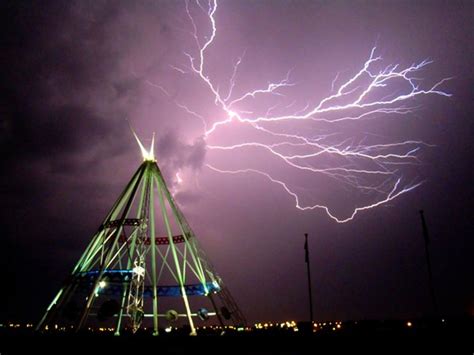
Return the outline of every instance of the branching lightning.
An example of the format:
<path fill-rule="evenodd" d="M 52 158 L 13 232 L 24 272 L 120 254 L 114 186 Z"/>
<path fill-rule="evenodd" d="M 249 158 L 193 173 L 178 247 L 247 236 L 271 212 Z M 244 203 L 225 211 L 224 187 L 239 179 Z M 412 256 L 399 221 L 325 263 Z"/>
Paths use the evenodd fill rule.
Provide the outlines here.
<path fill-rule="evenodd" d="M 296 208 L 303 210 L 322 209 L 331 218 L 339 223 L 351 221 L 359 212 L 380 206 L 420 186 L 421 182 L 406 183 L 401 170 L 403 166 L 419 163 L 417 154 L 422 146 L 429 146 L 420 140 L 410 140 L 380 144 L 367 144 L 364 140 L 348 139 L 338 140 L 337 127 L 332 134 L 321 135 L 306 131 L 296 134 L 288 131 L 281 124 L 292 122 L 309 122 L 333 125 L 346 121 L 382 120 L 397 115 L 409 115 L 417 108 L 409 104 L 416 97 L 429 95 L 452 96 L 440 88 L 447 79 L 443 79 L 428 87 L 421 87 L 415 74 L 433 62 L 427 59 L 404 68 L 397 64 L 381 68 L 382 57 L 377 55 L 375 46 L 360 70 L 344 81 L 340 72 L 332 82 L 330 95 L 298 109 L 295 100 L 289 104 L 281 103 L 267 108 L 265 115 L 244 110 L 242 104 L 251 100 L 255 101 L 268 95 L 283 96 L 283 91 L 297 84 L 290 81 L 291 70 L 284 75 L 281 80 L 235 95 L 239 66 L 244 59 L 245 53 L 235 61 L 229 76 L 228 90 L 224 93 L 206 71 L 206 59 L 218 34 L 217 10 L 218 6 L 217 0 L 210 0 L 205 6 L 197 0 L 195 5 L 186 0 L 185 7 L 192 29 L 191 34 L 196 45 L 195 54 L 184 53 L 189 61 L 189 71 L 175 66 L 171 67 L 183 75 L 192 75 L 201 81 L 223 114 L 221 119 L 212 121 L 181 103 L 177 103 L 180 108 L 203 122 L 204 138 L 207 142 L 224 127 L 235 124 L 242 124 L 259 134 L 272 139 L 275 143 L 269 144 L 264 141 L 251 140 L 231 145 L 217 145 L 207 144 L 207 149 L 225 152 L 241 150 L 261 150 L 289 168 L 310 174 L 322 175 L 362 191 L 368 191 L 375 194 L 374 202 L 355 207 L 348 216 L 339 216 L 327 206 L 320 204 L 303 204 L 291 184 L 275 177 L 260 169 L 248 168 L 227 171 L 207 163 L 208 168 L 221 174 L 256 174 L 279 186 L 294 199 Z M 199 36 L 197 23 L 191 6 L 197 6 L 210 25 L 210 32 Z M 320 166 L 314 161 L 319 157 L 332 157 L 334 166 Z M 298 153 L 287 153 L 290 147 L 298 148 Z M 278 108 L 285 113 L 280 115 L 273 114 Z"/>

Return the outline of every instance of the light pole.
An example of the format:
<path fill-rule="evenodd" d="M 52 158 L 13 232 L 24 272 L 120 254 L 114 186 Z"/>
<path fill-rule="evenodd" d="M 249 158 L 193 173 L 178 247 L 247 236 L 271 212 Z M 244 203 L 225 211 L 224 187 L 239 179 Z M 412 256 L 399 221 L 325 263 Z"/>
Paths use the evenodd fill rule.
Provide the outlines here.
<path fill-rule="evenodd" d="M 312 294 L 311 286 L 310 265 L 309 255 L 308 242 L 308 235 L 309 234 L 305 233 L 305 243 L 304 247 L 305 251 L 305 260 L 307 267 L 308 290 L 309 292 L 309 307 L 310 317 L 311 327 L 313 323 L 313 315 Z"/>
<path fill-rule="evenodd" d="M 434 290 L 432 273 L 431 264 L 428 245 L 429 243 L 429 236 L 427 227 L 426 222 L 424 216 L 424 211 L 420 209 L 419 213 L 420 213 L 422 225 L 423 233 L 425 248 L 426 259 L 428 271 L 429 281 L 430 293 L 431 295 L 434 314 L 436 316 L 438 316 L 438 309 Z"/>

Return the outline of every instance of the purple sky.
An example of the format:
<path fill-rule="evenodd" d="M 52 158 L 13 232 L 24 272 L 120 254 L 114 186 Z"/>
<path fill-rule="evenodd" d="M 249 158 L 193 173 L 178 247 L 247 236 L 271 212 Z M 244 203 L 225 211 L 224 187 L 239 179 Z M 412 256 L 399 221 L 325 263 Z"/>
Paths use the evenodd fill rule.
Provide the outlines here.
<path fill-rule="evenodd" d="M 2 236 L 1 260 L 6 271 L 6 283 L 14 289 L 2 316 L 36 321 L 70 270 L 106 213 L 142 160 L 127 123 L 126 118 L 146 143 L 156 131 L 156 156 L 166 179 L 210 259 L 250 321 L 300 319 L 307 318 L 307 295 L 303 245 L 305 232 L 309 232 L 315 319 L 355 319 L 423 316 L 430 310 L 426 265 L 418 209 L 424 209 L 430 232 L 434 282 L 441 312 L 448 314 L 474 314 L 472 198 L 472 78 L 472 1 L 271 1 L 220 1 L 215 16 L 218 35 L 206 51 L 204 72 L 221 92 L 227 92 L 234 62 L 245 53 L 236 76 L 235 97 L 285 78 L 290 69 L 291 87 L 279 89 L 279 95 L 263 95 L 235 106 L 244 117 L 256 117 L 277 103 L 274 115 L 284 115 L 289 105 L 295 112 L 334 93 L 331 82 L 341 85 L 361 69 L 375 45 L 382 60 L 377 70 L 396 63 L 404 68 L 428 58 L 433 62 L 415 75 L 421 88 L 429 88 L 443 78 L 452 77 L 440 87 L 453 96 L 422 95 L 403 104 L 414 111 L 407 114 L 376 115 L 373 119 L 338 123 L 288 121 L 265 125 L 266 129 L 312 137 L 334 134 L 322 142 L 329 145 L 354 146 L 418 140 L 435 146 L 420 146 L 417 165 L 401 165 L 393 178 L 401 177 L 405 187 L 423 181 L 423 185 L 381 206 L 359 213 L 352 221 L 339 225 L 322 210 L 300 211 L 282 187 L 257 174 L 222 175 L 208 168 L 207 163 L 219 169 L 259 169 L 292 186 L 305 205 L 324 204 L 337 216 L 345 219 L 356 207 L 373 203 L 390 191 L 389 182 L 371 177 L 357 181 L 374 187 L 385 181 L 380 193 L 364 191 L 332 176 L 305 173 L 288 167 L 266 150 L 251 148 L 223 151 L 209 149 L 209 145 L 227 146 L 247 142 L 275 143 L 247 125 L 235 122 L 221 127 L 206 138 L 202 120 L 179 106 L 183 105 L 202 116 L 208 127 L 228 117 L 202 80 L 190 68 L 185 52 L 197 59 L 198 52 L 184 1 L 92 1 L 2 2 L 1 98 L 0 143 L 3 153 L 0 189 Z M 209 18 L 193 1 L 189 5 L 202 45 L 211 33 Z M 325 156 L 305 163 L 321 168 L 337 166 L 371 168 L 363 162 Z M 406 87 L 396 82 L 382 94 L 399 95 Z M 282 154 L 306 153 L 293 147 Z M 358 114 L 349 110 L 343 115 Z"/>

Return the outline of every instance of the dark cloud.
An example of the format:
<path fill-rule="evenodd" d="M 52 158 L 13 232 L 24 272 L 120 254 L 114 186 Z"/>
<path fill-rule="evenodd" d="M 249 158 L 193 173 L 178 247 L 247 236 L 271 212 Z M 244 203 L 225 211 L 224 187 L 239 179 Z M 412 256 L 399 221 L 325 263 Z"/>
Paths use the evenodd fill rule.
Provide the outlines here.
<path fill-rule="evenodd" d="M 176 200 L 181 204 L 187 206 L 188 206 L 197 202 L 201 201 L 201 195 L 197 193 L 195 193 L 188 191 L 184 191 L 182 192 L 177 192 L 175 195 Z"/>
<path fill-rule="evenodd" d="M 24 158 L 34 158 L 41 159 L 53 156 L 59 160 L 73 155 L 82 153 L 105 142 L 112 143 L 111 137 L 125 131 L 126 125 L 120 121 L 112 122 L 99 116 L 90 109 L 79 106 L 64 105 L 63 107 L 38 110 L 17 110 L 16 119 L 9 122 L 8 131 L 4 137 L 2 148 L 6 155 Z"/>
<path fill-rule="evenodd" d="M 31 155 L 38 158 L 55 155 L 80 153 L 97 145 L 100 141 L 117 134 L 126 127 L 122 122 L 125 115 L 123 110 L 117 109 L 116 100 L 123 96 L 124 86 L 110 95 L 108 85 L 116 78 L 117 67 L 121 57 L 110 39 L 111 34 L 107 33 L 107 29 L 116 19 L 118 11 L 126 11 L 117 4 L 105 2 L 88 7 L 80 2 L 55 2 L 33 3 L 21 2 L 20 6 L 8 1 L 3 6 L 8 19 L 5 27 L 9 31 L 2 36 L 2 67 L 9 69 L 2 71 L 1 77 L 3 110 L 5 114 L 1 135 L 2 148 L 8 154 Z M 84 146 L 84 139 L 89 143 Z"/>
<path fill-rule="evenodd" d="M 157 138 L 157 142 L 156 149 L 160 163 L 165 170 L 172 172 L 187 167 L 197 170 L 201 169 L 202 165 L 203 165 L 206 153 L 206 145 L 201 136 L 190 143 L 184 143 L 180 138 L 177 132 L 171 131 Z"/>

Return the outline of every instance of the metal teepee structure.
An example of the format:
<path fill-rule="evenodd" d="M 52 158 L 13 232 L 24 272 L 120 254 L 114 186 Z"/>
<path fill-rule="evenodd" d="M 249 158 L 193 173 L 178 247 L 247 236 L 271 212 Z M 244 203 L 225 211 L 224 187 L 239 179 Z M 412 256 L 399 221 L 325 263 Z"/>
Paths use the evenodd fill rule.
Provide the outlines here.
<path fill-rule="evenodd" d="M 191 336 L 196 334 L 196 325 L 209 320 L 220 325 L 245 325 L 245 318 L 201 248 L 196 237 L 170 192 L 154 157 L 152 141 L 150 150 L 146 150 L 134 132 L 143 156 L 143 161 L 103 221 L 66 281 L 53 300 L 36 328 L 40 332 L 61 327 L 78 331 L 85 328 L 98 327 L 112 328 L 117 336 L 125 329 L 134 333 L 147 323 L 152 323 L 154 336 L 165 326 L 189 326 Z"/>

